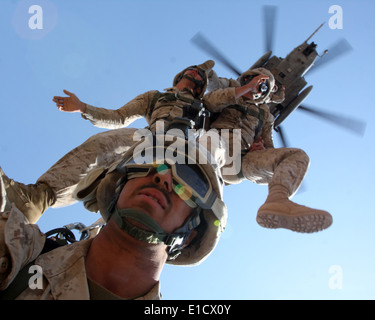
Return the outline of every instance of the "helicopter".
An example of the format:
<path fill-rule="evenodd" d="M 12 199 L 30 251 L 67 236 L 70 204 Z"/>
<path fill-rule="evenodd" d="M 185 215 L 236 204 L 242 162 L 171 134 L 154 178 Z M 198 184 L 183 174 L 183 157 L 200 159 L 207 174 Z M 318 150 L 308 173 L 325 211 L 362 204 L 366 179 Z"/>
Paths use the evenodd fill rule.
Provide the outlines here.
<path fill-rule="evenodd" d="M 350 44 L 344 39 L 339 40 L 335 45 L 328 49 L 320 56 L 316 50 L 317 44 L 308 41 L 323 27 L 323 23 L 301 44 L 295 48 L 284 58 L 278 57 L 272 54 L 275 23 L 277 16 L 277 6 L 263 6 L 263 14 L 265 37 L 265 53 L 249 69 L 262 67 L 270 71 L 274 76 L 276 84 L 278 88 L 285 87 L 285 98 L 283 102 L 279 103 L 268 103 L 271 114 L 275 117 L 274 125 L 274 129 L 280 136 L 282 144 L 286 148 L 287 142 L 281 124 L 291 113 L 297 109 L 331 122 L 357 134 L 363 135 L 365 127 L 365 123 L 359 120 L 354 119 L 316 109 L 302 104 L 313 89 L 312 85 L 308 86 L 305 77 L 306 73 L 311 70 L 315 70 L 335 58 L 352 50 Z M 202 33 L 198 33 L 190 40 L 198 47 L 215 58 L 236 75 L 239 76 L 243 73 L 213 45 L 207 39 Z"/>

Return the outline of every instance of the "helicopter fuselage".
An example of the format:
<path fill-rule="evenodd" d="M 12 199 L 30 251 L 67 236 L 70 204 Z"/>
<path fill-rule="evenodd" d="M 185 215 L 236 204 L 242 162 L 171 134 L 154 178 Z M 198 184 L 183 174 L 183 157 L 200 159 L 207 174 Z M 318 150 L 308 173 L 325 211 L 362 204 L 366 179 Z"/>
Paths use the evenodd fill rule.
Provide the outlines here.
<path fill-rule="evenodd" d="M 283 102 L 278 104 L 272 103 L 269 104 L 270 110 L 276 119 L 275 122 L 275 128 L 292 112 L 298 107 L 311 91 L 312 87 L 308 87 L 302 93 L 301 91 L 307 84 L 304 75 L 313 65 L 318 55 L 317 51 L 315 49 L 317 45 L 313 42 L 309 44 L 306 41 L 297 47 L 284 58 L 272 56 L 261 66 L 271 71 L 275 78 L 275 82 L 278 88 L 285 87 L 285 98 Z"/>

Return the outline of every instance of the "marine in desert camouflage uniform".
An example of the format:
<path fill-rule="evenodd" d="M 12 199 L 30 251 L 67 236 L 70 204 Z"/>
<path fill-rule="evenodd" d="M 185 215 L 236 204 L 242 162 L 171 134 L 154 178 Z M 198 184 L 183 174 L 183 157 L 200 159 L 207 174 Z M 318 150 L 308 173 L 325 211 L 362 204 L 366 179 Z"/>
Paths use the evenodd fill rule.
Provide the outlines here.
<path fill-rule="evenodd" d="M 269 228 L 284 228 L 299 232 L 305 232 L 309 233 L 319 231 L 328 228 L 332 222 L 332 217 L 328 212 L 299 205 L 289 200 L 296 192 L 301 184 L 309 165 L 309 158 L 303 150 L 295 148 L 274 148 L 272 135 L 274 118 L 268 107 L 267 102 L 281 102 L 284 97 L 283 88 L 276 88 L 274 78 L 271 72 L 263 68 L 245 71 L 237 81 L 232 79 L 218 78 L 212 70 L 209 81 L 213 80 L 209 86 L 210 92 L 205 95 L 204 99 L 208 101 L 213 100 L 221 100 L 220 104 L 212 105 L 206 104 L 208 111 L 219 112 L 219 116 L 210 126 L 216 129 L 241 129 L 241 146 L 242 152 L 241 171 L 240 175 L 223 175 L 224 180 L 229 184 L 238 183 L 246 179 L 258 184 L 268 184 L 269 194 L 265 202 L 258 211 L 256 220 L 261 226 Z M 266 80 L 267 90 L 262 95 L 259 91 L 259 85 Z M 230 144 L 227 149 L 233 149 Z"/>
<path fill-rule="evenodd" d="M 162 170 L 155 170 L 156 166 L 151 161 L 148 172 L 144 171 L 145 165 L 138 166 L 131 161 L 135 151 L 130 149 L 121 162 L 100 178 L 92 196 L 103 218 L 107 223 L 96 237 L 57 247 L 51 250 L 45 250 L 46 236 L 41 232 L 36 224 L 31 224 L 22 212 L 8 200 L 3 181 L 0 176 L 0 299 L 13 300 L 131 300 L 161 300 L 159 278 L 165 264 L 191 266 L 200 264 L 209 256 L 216 246 L 225 227 L 227 216 L 226 206 L 222 200 L 222 182 L 219 178 L 220 172 L 207 161 L 205 165 L 198 166 L 192 165 L 199 181 L 194 181 L 194 186 L 198 190 L 208 190 L 208 198 L 214 200 L 210 203 L 195 201 L 193 206 L 185 201 L 173 187 L 176 171 L 164 164 Z M 189 164 L 181 164 L 178 169 L 181 187 L 190 188 L 183 176 L 189 181 L 192 168 Z M 82 187 L 92 189 L 88 182 L 94 179 L 86 179 Z M 38 266 L 38 275 L 29 271 L 32 266 Z M 181 138 L 182 145 L 187 142 Z M 194 195 L 197 190 L 191 189 Z M 205 188 L 208 182 L 209 188 Z"/>
<path fill-rule="evenodd" d="M 148 123 L 151 131 L 155 130 L 156 122 L 160 120 L 166 123 L 165 127 L 176 118 L 184 115 L 183 106 L 203 97 L 207 84 L 206 72 L 214 66 L 214 61 L 208 60 L 202 64 L 186 68 L 177 74 L 173 81 L 173 87 L 165 89 L 164 93 L 154 90 L 141 94 L 117 110 L 100 108 L 81 102 L 76 95 L 64 90 L 68 97 L 54 97 L 53 99 L 60 111 L 71 112 L 80 112 L 83 118 L 88 120 L 95 126 L 112 130 L 94 135 L 64 156 L 42 175 L 35 184 L 25 185 L 8 178 L 0 167 L 0 173 L 4 181 L 7 193 L 11 202 L 15 202 L 17 207 L 26 215 L 30 222 L 35 223 L 46 209 L 51 206 L 56 208 L 72 204 L 77 201 L 73 196 L 73 192 L 80 180 L 86 176 L 88 172 L 98 167 L 108 167 L 123 156 L 126 151 L 134 144 L 133 135 L 137 129 L 131 128 L 124 128 L 137 119 L 144 117 Z M 98 169 L 98 176 L 103 172 Z"/>

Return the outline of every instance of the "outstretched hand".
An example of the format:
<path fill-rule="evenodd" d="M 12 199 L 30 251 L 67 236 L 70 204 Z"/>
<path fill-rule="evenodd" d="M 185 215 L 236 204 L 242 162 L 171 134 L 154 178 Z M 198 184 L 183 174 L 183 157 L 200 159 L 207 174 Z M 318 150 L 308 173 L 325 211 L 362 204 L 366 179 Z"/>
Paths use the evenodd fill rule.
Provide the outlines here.
<path fill-rule="evenodd" d="M 71 112 L 79 112 L 84 113 L 86 110 L 86 104 L 80 101 L 76 95 L 66 90 L 62 90 L 68 97 L 53 96 L 53 100 L 57 106 L 60 111 Z"/>

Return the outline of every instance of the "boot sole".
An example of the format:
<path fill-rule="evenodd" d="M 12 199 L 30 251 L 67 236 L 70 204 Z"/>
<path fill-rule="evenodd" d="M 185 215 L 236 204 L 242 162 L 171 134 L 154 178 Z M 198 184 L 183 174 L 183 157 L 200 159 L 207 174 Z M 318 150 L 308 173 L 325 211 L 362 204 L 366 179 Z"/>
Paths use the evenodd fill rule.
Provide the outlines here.
<path fill-rule="evenodd" d="M 273 229 L 282 228 L 301 233 L 312 233 L 316 232 L 321 231 L 328 228 L 332 223 L 332 218 L 330 215 L 320 214 L 316 214 L 297 216 L 293 217 L 289 216 L 270 214 L 264 213 L 266 214 L 258 214 L 256 219 L 258 224 L 263 227 Z"/>

